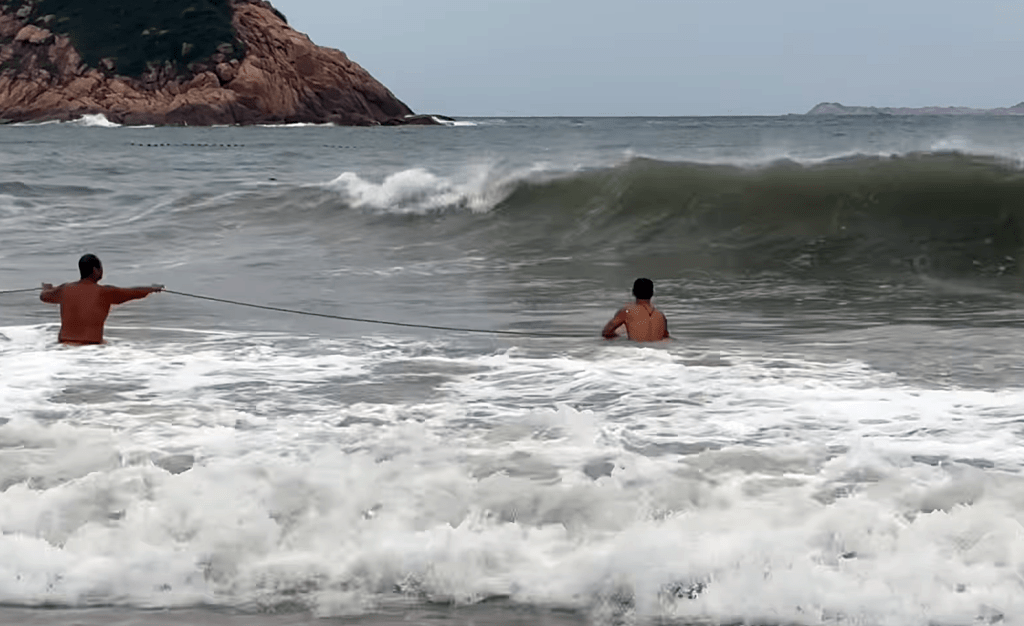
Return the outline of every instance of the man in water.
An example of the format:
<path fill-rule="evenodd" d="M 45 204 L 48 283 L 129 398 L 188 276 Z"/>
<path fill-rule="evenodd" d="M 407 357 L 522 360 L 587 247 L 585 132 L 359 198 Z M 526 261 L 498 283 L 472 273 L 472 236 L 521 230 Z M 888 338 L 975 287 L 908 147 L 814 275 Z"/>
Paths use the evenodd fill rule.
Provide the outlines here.
<path fill-rule="evenodd" d="M 634 283 L 632 291 L 636 302 L 626 306 L 617 312 L 613 319 L 606 324 L 602 332 L 603 338 L 612 339 L 618 337 L 617 329 L 624 324 L 630 340 L 642 342 L 658 341 L 669 338 L 666 317 L 652 305 L 650 301 L 653 295 L 653 282 L 646 278 L 638 278 Z"/>
<path fill-rule="evenodd" d="M 104 274 L 100 260 L 92 254 L 85 254 L 79 261 L 81 280 L 56 287 L 48 283 L 43 283 L 40 298 L 43 302 L 60 304 L 61 328 L 58 338 L 61 343 L 82 345 L 103 343 L 104 324 L 111 306 L 133 300 L 143 298 L 152 293 L 162 291 L 163 285 L 155 285 L 150 287 L 122 288 L 97 284 Z"/>

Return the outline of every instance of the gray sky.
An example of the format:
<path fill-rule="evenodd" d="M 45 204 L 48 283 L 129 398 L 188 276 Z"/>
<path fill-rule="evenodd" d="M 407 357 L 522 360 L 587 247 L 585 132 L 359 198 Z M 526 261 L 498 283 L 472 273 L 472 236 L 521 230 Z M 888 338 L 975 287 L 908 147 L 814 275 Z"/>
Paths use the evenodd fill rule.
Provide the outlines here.
<path fill-rule="evenodd" d="M 823 100 L 851 105 L 900 106 L 955 105 L 987 108 L 1012 105 L 1024 100 L 1024 2 L 995 0 L 567 0 L 271 0 L 292 25 L 319 44 L 343 50 L 417 112 L 473 116 L 736 115 L 802 113 Z"/>

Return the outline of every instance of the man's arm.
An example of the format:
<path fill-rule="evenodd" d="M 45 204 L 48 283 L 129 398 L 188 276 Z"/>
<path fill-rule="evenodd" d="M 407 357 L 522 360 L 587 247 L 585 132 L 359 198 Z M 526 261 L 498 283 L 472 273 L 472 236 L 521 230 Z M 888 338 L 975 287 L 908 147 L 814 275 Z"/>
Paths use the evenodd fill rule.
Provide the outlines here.
<path fill-rule="evenodd" d="M 670 336 L 668 328 L 667 318 L 662 314 L 661 314 L 663 322 L 664 330 L 664 331 L 663 339 L 667 339 L 671 337 Z"/>
<path fill-rule="evenodd" d="M 602 331 L 602 336 L 606 339 L 614 339 L 618 337 L 616 330 L 625 323 L 625 308 L 619 310 L 613 318 L 605 326 Z"/>
<path fill-rule="evenodd" d="M 63 284 L 55 288 L 52 284 L 46 283 L 42 283 L 42 289 L 40 295 L 40 300 L 47 303 L 58 304 L 60 303 L 62 289 L 64 285 Z"/>
<path fill-rule="evenodd" d="M 107 285 L 104 289 L 104 294 L 110 303 L 114 305 L 121 304 L 132 300 L 144 298 L 152 293 L 158 292 L 163 290 L 163 285 L 155 285 L 148 287 L 122 288 Z"/>

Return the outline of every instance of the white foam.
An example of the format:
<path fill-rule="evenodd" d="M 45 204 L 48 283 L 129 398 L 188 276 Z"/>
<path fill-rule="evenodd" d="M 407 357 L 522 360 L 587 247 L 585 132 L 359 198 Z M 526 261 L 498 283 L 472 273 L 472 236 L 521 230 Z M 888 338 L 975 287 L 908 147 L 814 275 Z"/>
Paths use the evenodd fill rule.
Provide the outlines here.
<path fill-rule="evenodd" d="M 99 113 L 97 114 L 87 114 L 79 118 L 67 123 L 74 125 L 89 127 L 114 128 L 120 128 L 122 125 L 109 121 L 104 114 Z"/>
<path fill-rule="evenodd" d="M 184 343 L 115 343 L 97 348 L 54 347 L 51 327 L 0 328 L 10 341 L 0 344 L 0 417 L 0 524 L 0 603 L 127 604 L 160 607 L 208 604 L 267 609 L 298 602 L 323 616 L 370 612 L 398 592 L 417 598 L 470 603 L 489 597 L 647 618 L 894 624 L 963 623 L 1024 615 L 1024 540 L 1017 517 L 1024 500 L 1024 452 L 1017 443 L 1016 419 L 1024 408 L 1024 390 L 919 389 L 856 362 L 825 363 L 733 351 L 706 365 L 677 345 L 659 349 L 617 344 L 575 352 L 509 350 L 477 354 L 450 351 L 445 343 L 376 339 L 341 341 L 232 334 L 194 334 Z"/>
<path fill-rule="evenodd" d="M 461 120 L 447 119 L 435 116 L 431 116 L 432 118 L 437 124 L 452 127 L 473 127 L 478 126 L 478 123 L 466 120 Z"/>
<path fill-rule="evenodd" d="M 953 135 L 933 141 L 929 147 L 929 151 L 939 153 L 956 153 L 982 157 L 993 157 L 1019 169 L 1024 169 L 1024 151 L 1015 146 L 1008 146 L 991 142 L 987 142 L 956 135 Z"/>
<path fill-rule="evenodd" d="M 336 127 L 337 125 L 333 123 L 309 123 L 296 122 L 292 123 L 266 124 L 257 125 L 262 128 L 282 128 L 286 129 L 291 128 L 324 127 Z"/>
<path fill-rule="evenodd" d="M 476 211 L 485 211 L 491 209 L 507 196 L 511 189 L 510 184 L 517 176 L 500 176 L 486 165 L 467 170 L 459 179 L 439 176 L 423 168 L 406 169 L 389 175 L 379 183 L 366 180 L 354 172 L 345 172 L 324 186 L 341 194 L 350 206 L 360 209 L 372 209 L 390 212 L 407 213 L 429 212 L 444 209 L 468 209 Z"/>
<path fill-rule="evenodd" d="M 19 122 L 12 125 L 16 127 L 21 126 L 39 126 L 56 125 L 64 123 L 59 120 L 48 120 L 44 121 L 33 121 Z"/>

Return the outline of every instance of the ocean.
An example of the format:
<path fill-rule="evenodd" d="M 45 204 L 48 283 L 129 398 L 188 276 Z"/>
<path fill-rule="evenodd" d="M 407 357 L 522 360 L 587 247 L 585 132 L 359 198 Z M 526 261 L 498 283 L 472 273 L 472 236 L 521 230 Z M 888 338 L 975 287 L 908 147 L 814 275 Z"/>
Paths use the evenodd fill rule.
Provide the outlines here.
<path fill-rule="evenodd" d="M 376 625 L 847 624 L 893 626 L 1024 624 L 1024 276 L 1024 124 L 1015 117 L 475 118 L 444 127 L 127 128 L 93 118 L 74 123 L 0 126 L 0 408 L 0 623 L 29 625 Z M 77 259 L 87 251 L 102 258 L 108 285 L 164 284 L 170 290 L 113 309 L 102 346 L 60 347 L 58 308 L 39 301 L 35 287 L 77 279 Z M 650 277 L 673 339 L 651 345 L 600 338 L 601 327 L 625 303 L 635 277 Z"/>

